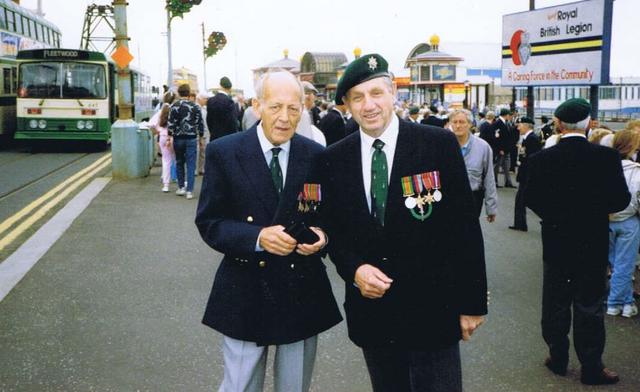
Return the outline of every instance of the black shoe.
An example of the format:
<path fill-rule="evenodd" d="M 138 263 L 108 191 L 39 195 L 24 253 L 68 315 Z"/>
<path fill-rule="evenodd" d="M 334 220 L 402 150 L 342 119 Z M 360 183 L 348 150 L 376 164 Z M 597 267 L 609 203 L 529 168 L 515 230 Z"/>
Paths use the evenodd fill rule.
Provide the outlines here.
<path fill-rule="evenodd" d="M 496 188 L 502 188 L 504 187 L 496 184 Z"/>
<path fill-rule="evenodd" d="M 583 372 L 581 375 L 581 383 L 588 385 L 601 385 L 614 384 L 620 381 L 619 377 L 617 373 L 606 368 L 604 368 L 599 372 L 595 373 Z"/>
<path fill-rule="evenodd" d="M 559 363 L 553 360 L 552 359 L 551 357 L 547 357 L 544 362 L 544 365 L 555 374 L 561 376 L 566 376 L 567 372 L 567 363 Z"/>
<path fill-rule="evenodd" d="M 528 230 L 527 228 L 523 228 L 515 226 L 509 226 L 508 228 L 512 230 L 520 231 L 525 232 L 529 231 Z"/>
<path fill-rule="evenodd" d="M 509 184 L 510 185 L 505 185 L 506 188 L 512 188 L 517 189 L 517 187 L 513 185 Z"/>

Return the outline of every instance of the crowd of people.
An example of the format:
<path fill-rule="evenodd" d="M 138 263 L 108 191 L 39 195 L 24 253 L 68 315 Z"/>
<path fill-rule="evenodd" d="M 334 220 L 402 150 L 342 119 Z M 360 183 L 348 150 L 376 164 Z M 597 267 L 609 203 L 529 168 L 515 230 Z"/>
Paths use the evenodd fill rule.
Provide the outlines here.
<path fill-rule="evenodd" d="M 542 115 L 539 123 L 507 107 L 475 113 L 462 108 L 445 109 L 396 101 L 396 93 L 384 57 L 373 53 L 355 60 L 344 70 L 333 102 L 320 101 L 317 88 L 285 71 L 264 74 L 255 85 L 256 97 L 246 101 L 232 96 L 230 79 L 222 77 L 217 95 L 194 95 L 185 84 L 176 93 L 166 92 L 150 125 L 157 134 L 162 158 L 162 192 L 168 192 L 172 177 L 177 179 L 177 194 L 192 199 L 196 174 L 204 176 L 195 222 L 205 243 L 225 255 L 216 274 L 203 322 L 223 334 L 224 377 L 220 390 L 263 390 L 267 346 L 276 346 L 275 391 L 309 391 L 319 334 L 342 321 L 321 258 L 328 254 L 345 283 L 345 308 L 349 337 L 362 350 L 374 391 L 462 391 L 459 340 L 469 340 L 487 313 L 487 288 L 483 243 L 479 220 L 484 206 L 487 222 L 496 222 L 499 187 L 516 188 L 512 230 L 527 232 L 526 207 L 541 217 L 543 253 L 542 334 L 550 352 L 543 364 L 556 375 L 567 375 L 570 325 L 573 317 L 575 348 L 582 366 L 581 382 L 592 385 L 616 383 L 620 377 L 601 362 L 604 345 L 604 315 L 633 317 L 638 313 L 632 284 L 640 245 L 640 157 L 640 121 L 630 121 L 622 131 L 609 130 L 590 118 L 591 106 L 583 99 L 570 99 L 557 108 L 552 119 Z M 464 248 L 452 239 L 465 238 Z"/>

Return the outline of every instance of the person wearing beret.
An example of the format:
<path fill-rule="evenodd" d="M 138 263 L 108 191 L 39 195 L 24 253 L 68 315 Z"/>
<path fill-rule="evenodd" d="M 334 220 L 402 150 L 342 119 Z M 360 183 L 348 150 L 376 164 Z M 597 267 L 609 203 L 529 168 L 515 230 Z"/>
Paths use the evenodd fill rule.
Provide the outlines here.
<path fill-rule="evenodd" d="M 263 391 L 268 345 L 275 345 L 274 374 L 274 391 L 279 392 L 305 392 L 309 390 L 316 352 L 318 334 L 339 323 L 342 318 L 332 293 L 330 283 L 320 256 L 327 237 L 314 223 L 314 211 L 323 198 L 317 182 L 308 182 L 314 158 L 323 150 L 322 146 L 294 132 L 304 106 L 302 87 L 294 75 L 286 71 L 263 74 L 256 86 L 257 108 L 262 121 L 247 130 L 214 140 L 207 146 L 205 173 L 195 221 L 202 238 L 209 246 L 224 255 L 216 274 L 202 323 L 223 334 L 224 377 L 219 391 Z M 292 223 L 304 222 L 316 238 L 298 237 Z"/>
<path fill-rule="evenodd" d="M 221 90 L 216 94 L 208 99 L 206 105 L 207 116 L 206 120 L 210 134 L 210 139 L 214 140 L 221 137 L 238 131 L 239 127 L 238 116 L 238 107 L 230 96 L 231 92 L 232 84 L 227 76 L 220 78 L 220 84 Z"/>
<path fill-rule="evenodd" d="M 526 218 L 526 207 L 524 201 L 524 189 L 526 185 L 527 177 L 527 163 L 529 158 L 534 154 L 542 149 L 542 145 L 540 140 L 533 130 L 534 122 L 531 118 L 525 117 L 521 117 L 518 122 L 517 126 L 519 133 L 523 138 L 522 145 L 523 154 L 521 156 L 516 179 L 519 184 L 515 199 L 514 216 L 514 223 L 509 229 L 527 232 L 528 228 Z"/>
<path fill-rule="evenodd" d="M 549 356 L 544 363 L 555 375 L 566 376 L 569 357 L 569 332 L 571 328 L 573 311 L 573 337 L 574 347 L 581 365 L 581 382 L 589 385 L 617 383 L 619 379 L 618 375 L 604 366 L 602 359 L 605 343 L 604 307 L 606 296 L 606 281 L 609 239 L 609 214 L 622 210 L 629 204 L 630 196 L 623 173 L 619 154 L 615 150 L 588 142 L 585 135 L 590 119 L 591 106 L 587 100 L 573 97 L 558 106 L 554 113 L 560 137 L 558 143 L 535 154 L 528 159 L 528 179 L 525 191 L 525 204 L 541 218 L 543 255 L 542 335 L 549 348 Z"/>
<path fill-rule="evenodd" d="M 415 106 L 411 106 L 409 109 L 409 115 L 407 119 L 407 121 L 418 124 L 419 111 L 419 107 Z"/>
<path fill-rule="evenodd" d="M 467 340 L 482 323 L 487 312 L 487 292 L 483 240 L 460 147 L 453 133 L 444 129 L 400 120 L 394 113 L 395 91 L 386 60 L 378 54 L 369 54 L 360 57 L 348 65 L 337 86 L 335 102 L 344 102 L 360 128 L 326 150 L 319 158 L 324 205 L 320 216 L 329 237 L 328 253 L 345 283 L 345 309 L 350 340 L 362 348 L 374 391 L 441 391 L 454 392 L 462 390 L 459 339 Z"/>
<path fill-rule="evenodd" d="M 436 116 L 438 112 L 437 108 L 433 106 L 431 106 L 429 110 L 424 114 L 426 114 L 422 120 L 421 119 L 421 124 L 428 125 L 430 125 L 440 127 L 444 127 L 446 122 L 446 121 Z"/>
<path fill-rule="evenodd" d="M 498 175 L 501 168 L 505 177 L 504 186 L 510 188 L 514 188 L 511 179 L 509 171 L 510 167 L 510 159 L 517 159 L 517 157 L 511 157 L 510 152 L 513 136 L 509 124 L 512 115 L 510 110 L 506 108 L 502 108 L 499 113 L 499 117 L 494 121 L 493 126 L 496 148 L 495 155 L 494 178 L 495 176 L 497 187 L 498 185 Z"/>

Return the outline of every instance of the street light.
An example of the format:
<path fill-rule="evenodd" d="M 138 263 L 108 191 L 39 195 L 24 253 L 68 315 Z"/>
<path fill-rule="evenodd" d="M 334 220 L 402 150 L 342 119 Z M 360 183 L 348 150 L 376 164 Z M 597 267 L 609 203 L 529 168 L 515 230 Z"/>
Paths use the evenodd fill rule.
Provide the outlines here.
<path fill-rule="evenodd" d="M 470 82 L 467 80 L 465 80 L 464 83 L 464 91 L 465 97 L 463 103 L 463 108 L 465 109 L 469 109 L 469 94 Z"/>

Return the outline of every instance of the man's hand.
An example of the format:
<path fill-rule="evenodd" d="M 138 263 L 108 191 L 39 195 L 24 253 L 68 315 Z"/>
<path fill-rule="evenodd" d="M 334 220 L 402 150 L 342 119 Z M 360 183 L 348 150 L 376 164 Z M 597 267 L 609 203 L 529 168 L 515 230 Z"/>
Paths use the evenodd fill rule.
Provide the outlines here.
<path fill-rule="evenodd" d="M 314 254 L 321 250 L 326 244 L 326 237 L 324 233 L 320 228 L 314 227 L 308 227 L 317 234 L 320 240 L 313 244 L 298 244 L 296 251 L 299 255 L 308 256 Z"/>
<path fill-rule="evenodd" d="M 496 215 L 494 214 L 492 215 L 487 215 L 486 220 L 490 223 L 494 222 L 496 218 Z"/>
<path fill-rule="evenodd" d="M 480 325 L 484 323 L 484 316 L 480 316 L 460 315 L 460 322 L 463 340 L 466 341 L 470 340 L 471 336 L 474 332 Z"/>
<path fill-rule="evenodd" d="M 289 255 L 295 248 L 297 244 L 296 240 L 284 232 L 284 227 L 280 225 L 263 228 L 260 232 L 259 237 L 259 246 L 266 251 L 273 254 L 281 256 Z"/>
<path fill-rule="evenodd" d="M 362 296 L 372 299 L 381 298 L 390 287 L 393 281 L 379 269 L 369 264 L 364 264 L 357 269 L 355 275 L 355 282 L 360 290 Z"/>

